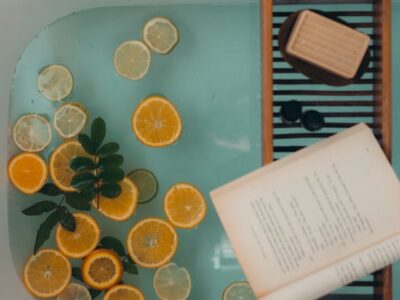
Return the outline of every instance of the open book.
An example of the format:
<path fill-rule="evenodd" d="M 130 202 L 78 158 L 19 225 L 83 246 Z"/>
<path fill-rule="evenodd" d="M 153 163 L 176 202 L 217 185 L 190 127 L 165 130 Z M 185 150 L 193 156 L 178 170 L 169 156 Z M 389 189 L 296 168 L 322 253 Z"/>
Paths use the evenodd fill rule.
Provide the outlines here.
<path fill-rule="evenodd" d="M 318 298 L 363 276 L 389 265 L 400 258 L 400 185 L 396 176 L 384 154 L 369 128 L 365 124 L 360 124 L 266 166 L 211 192 L 211 197 L 240 263 L 258 299 L 265 300 L 308 300 Z"/>

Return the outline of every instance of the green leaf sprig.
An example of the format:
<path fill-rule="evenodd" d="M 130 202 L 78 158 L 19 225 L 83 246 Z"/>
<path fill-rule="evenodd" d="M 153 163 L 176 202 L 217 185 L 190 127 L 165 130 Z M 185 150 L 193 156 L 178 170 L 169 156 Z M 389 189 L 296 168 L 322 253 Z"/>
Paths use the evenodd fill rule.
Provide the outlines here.
<path fill-rule="evenodd" d="M 76 173 L 72 179 L 71 184 L 77 191 L 75 192 L 64 192 L 52 183 L 48 183 L 41 189 L 40 193 L 52 197 L 62 197 L 58 204 L 52 201 L 47 200 L 41 201 L 23 210 L 22 213 L 28 216 L 37 216 L 48 212 L 48 216 L 40 226 L 37 232 L 34 248 L 34 254 L 38 251 L 49 238 L 55 226 L 59 223 L 66 230 L 74 232 L 76 227 L 76 223 L 70 208 L 80 211 L 90 211 L 92 199 L 97 199 L 98 208 L 100 204 L 100 195 L 111 199 L 119 196 L 121 192 L 121 188 L 119 182 L 123 180 L 125 176 L 125 172 L 120 168 L 124 161 L 123 155 L 117 154 L 120 148 L 117 143 L 113 142 L 103 144 L 106 134 L 106 124 L 104 120 L 99 117 L 92 122 L 90 136 L 86 134 L 79 134 L 78 139 L 84 149 L 87 153 L 89 157 L 76 157 L 71 160 L 70 166 Z"/>
<path fill-rule="evenodd" d="M 79 194 L 90 195 L 97 199 L 97 205 L 99 208 L 101 196 L 111 199 L 118 197 L 121 193 L 121 189 L 119 182 L 123 180 L 125 176 L 125 172 L 121 169 L 124 159 L 122 155 L 116 154 L 119 149 L 119 145 L 114 142 L 103 144 L 106 134 L 106 122 L 101 118 L 96 118 L 91 125 L 91 132 L 90 136 L 86 134 L 79 134 L 78 139 L 84 149 L 91 157 L 76 157 L 71 161 L 70 166 L 76 173 L 72 179 L 71 184 L 74 188 L 78 190 Z"/>
<path fill-rule="evenodd" d="M 58 204 L 52 201 L 46 200 L 41 201 L 23 210 L 22 213 L 28 216 L 37 216 L 41 215 L 45 213 L 49 213 L 46 219 L 40 226 L 37 232 L 36 237 L 34 248 L 35 255 L 37 252 L 49 238 L 55 226 L 59 223 L 66 231 L 74 232 L 76 228 L 76 222 L 71 212 L 67 207 L 63 205 L 64 201 L 68 202 L 67 200 L 70 196 L 67 194 L 63 194 L 57 187 L 50 183 L 49 183 L 44 186 L 40 192 L 49 196 L 56 196 L 63 195 L 61 200 Z M 89 202 L 86 200 L 87 204 Z"/>
<path fill-rule="evenodd" d="M 108 236 L 101 239 L 101 240 L 97 248 L 112 250 L 114 252 L 119 256 L 123 265 L 124 272 L 131 274 L 138 275 L 138 269 L 135 263 L 131 259 L 127 253 L 121 241 L 116 238 Z M 72 270 L 72 277 L 81 282 L 85 283 L 82 276 L 81 268 L 75 266 Z M 89 287 L 89 291 L 93 299 L 99 296 L 103 292 Z"/>

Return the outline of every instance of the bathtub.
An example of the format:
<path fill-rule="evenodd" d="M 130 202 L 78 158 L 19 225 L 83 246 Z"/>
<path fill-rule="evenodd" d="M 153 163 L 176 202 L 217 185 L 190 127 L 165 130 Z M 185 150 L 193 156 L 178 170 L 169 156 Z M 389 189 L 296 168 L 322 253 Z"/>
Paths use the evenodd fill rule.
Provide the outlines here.
<path fill-rule="evenodd" d="M 15 270 L 10 249 L 8 210 L 7 203 L 7 188 L 8 182 L 6 172 L 8 144 L 6 139 L 9 135 L 9 121 L 8 117 L 10 93 L 10 87 L 16 65 L 25 48 L 35 36 L 48 25 L 56 20 L 72 13 L 93 8 L 113 6 L 189 4 L 236 4 L 257 3 L 254 0 L 132 0 L 19 0 L 0 0 L 0 36 L 1 44 L 0 93 L 1 104 L 0 111 L 0 135 L 2 139 L 1 146 L 1 158 L 0 191 L 1 195 L 0 208 L 0 299 L 16 299 L 20 300 L 33 299 L 26 291 L 20 278 L 21 270 Z"/>

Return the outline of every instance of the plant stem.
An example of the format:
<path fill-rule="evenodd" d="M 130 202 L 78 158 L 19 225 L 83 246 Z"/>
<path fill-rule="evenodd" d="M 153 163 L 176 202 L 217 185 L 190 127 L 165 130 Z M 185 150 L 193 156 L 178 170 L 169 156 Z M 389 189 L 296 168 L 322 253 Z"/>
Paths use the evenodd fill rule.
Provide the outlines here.
<path fill-rule="evenodd" d="M 65 199 L 66 195 L 65 197 L 64 193 L 58 205 L 59 208 L 63 203 Z"/>
<path fill-rule="evenodd" d="M 95 170 L 96 181 L 95 181 L 97 204 L 97 209 L 100 209 L 100 199 L 99 192 L 96 190 L 100 187 L 100 183 L 98 178 L 99 176 L 99 170 L 98 166 L 99 158 L 100 157 L 96 156 L 95 159 L 97 166 Z"/>

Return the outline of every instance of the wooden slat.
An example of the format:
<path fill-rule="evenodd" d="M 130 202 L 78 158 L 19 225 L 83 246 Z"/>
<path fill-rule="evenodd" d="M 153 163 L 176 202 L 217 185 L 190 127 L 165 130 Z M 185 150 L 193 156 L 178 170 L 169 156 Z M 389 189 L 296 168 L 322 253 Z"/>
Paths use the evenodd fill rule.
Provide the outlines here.
<path fill-rule="evenodd" d="M 313 90 L 275 90 L 273 95 L 309 95 L 330 96 L 371 96 L 375 93 L 371 90 L 359 91 L 338 91 L 334 90 L 326 91 L 328 90 L 323 91 Z"/>
<path fill-rule="evenodd" d="M 271 0 L 261 0 L 260 4 L 261 6 L 261 31 L 262 37 L 261 41 L 262 47 L 262 85 L 263 125 L 263 164 L 267 164 L 273 161 L 273 149 L 271 146 L 273 143 L 273 57 L 272 41 L 273 31 L 272 24 L 273 8 L 273 4 Z"/>
<path fill-rule="evenodd" d="M 300 85 L 307 84 L 305 85 L 322 84 L 320 83 L 314 82 L 313 80 L 309 79 L 275 79 L 274 82 L 274 84 L 279 85 Z M 360 84 L 364 85 L 369 84 L 373 84 L 375 83 L 375 79 L 360 79 L 356 81 L 352 84 Z"/>
<path fill-rule="evenodd" d="M 329 13 L 336 16 L 340 16 L 363 17 L 373 16 L 377 15 L 377 13 L 373 11 L 329 11 Z M 273 13 L 273 17 L 286 17 L 292 14 L 294 12 L 292 11 L 288 11 L 284 12 L 275 12 Z"/>
<path fill-rule="evenodd" d="M 273 0 L 274 4 L 281 5 L 300 4 L 332 4 L 333 2 L 336 4 L 342 4 L 340 3 L 349 4 L 354 3 L 356 4 L 371 3 L 374 1 L 372 0 Z"/>
<path fill-rule="evenodd" d="M 329 118 L 332 117 L 353 118 L 354 117 L 374 117 L 379 112 L 321 112 L 322 116 Z M 280 116 L 280 112 L 276 112 L 272 115 L 275 117 L 279 117 Z"/>
<path fill-rule="evenodd" d="M 286 62 L 286 60 L 282 57 L 280 55 L 278 56 L 274 56 L 273 59 L 274 62 Z M 379 62 L 381 59 L 381 57 L 377 55 L 378 56 L 372 56 L 371 59 L 372 62 Z"/>
<path fill-rule="evenodd" d="M 374 102 L 372 101 L 358 100 L 352 100 L 349 99 L 345 100 L 339 100 L 341 101 L 333 100 L 313 101 L 308 101 L 302 100 L 298 101 L 304 106 L 333 106 L 354 107 L 352 106 L 369 107 L 374 106 Z M 276 100 L 278 101 L 274 101 L 274 106 L 279 106 L 286 102 L 287 101 L 282 101 Z"/>
<path fill-rule="evenodd" d="M 372 22 L 350 22 L 347 24 L 354 28 L 372 28 L 376 27 L 377 24 Z M 273 28 L 276 29 L 281 27 L 282 23 L 273 23 Z"/>
<path fill-rule="evenodd" d="M 349 122 L 328 122 L 323 126 L 326 128 L 348 128 L 356 125 L 359 123 Z M 294 124 L 276 123 L 274 125 L 275 128 L 300 128 L 303 126 L 302 125 L 298 123 Z M 367 124 L 369 127 L 373 129 L 377 127 L 379 125 L 374 124 L 370 123 L 372 124 Z"/>
<path fill-rule="evenodd" d="M 379 79 L 382 81 L 376 87 L 377 93 L 374 100 L 379 104 L 379 112 L 381 116 L 380 118 L 376 118 L 375 122 L 381 125 L 379 133 L 383 136 L 381 141 L 383 149 L 389 160 L 391 159 L 392 145 L 392 112 L 391 99 L 392 95 L 391 76 L 391 0 L 379 0 L 374 5 L 374 10 L 380 13 L 374 18 L 374 22 L 381 25 L 374 29 L 374 33 L 381 35 L 381 47 L 380 54 L 382 58 L 380 66 L 381 68 L 381 73 Z M 387 267 L 381 272 L 375 275 L 375 280 L 383 283 L 374 289 L 375 294 L 381 297 L 382 300 L 392 300 L 393 296 L 392 291 L 392 267 Z"/>
<path fill-rule="evenodd" d="M 293 68 L 274 68 L 273 70 L 275 74 L 284 74 L 286 73 L 288 74 L 301 73 Z M 366 73 L 373 73 L 380 72 L 381 69 L 377 67 L 371 67 L 366 70 Z"/>

